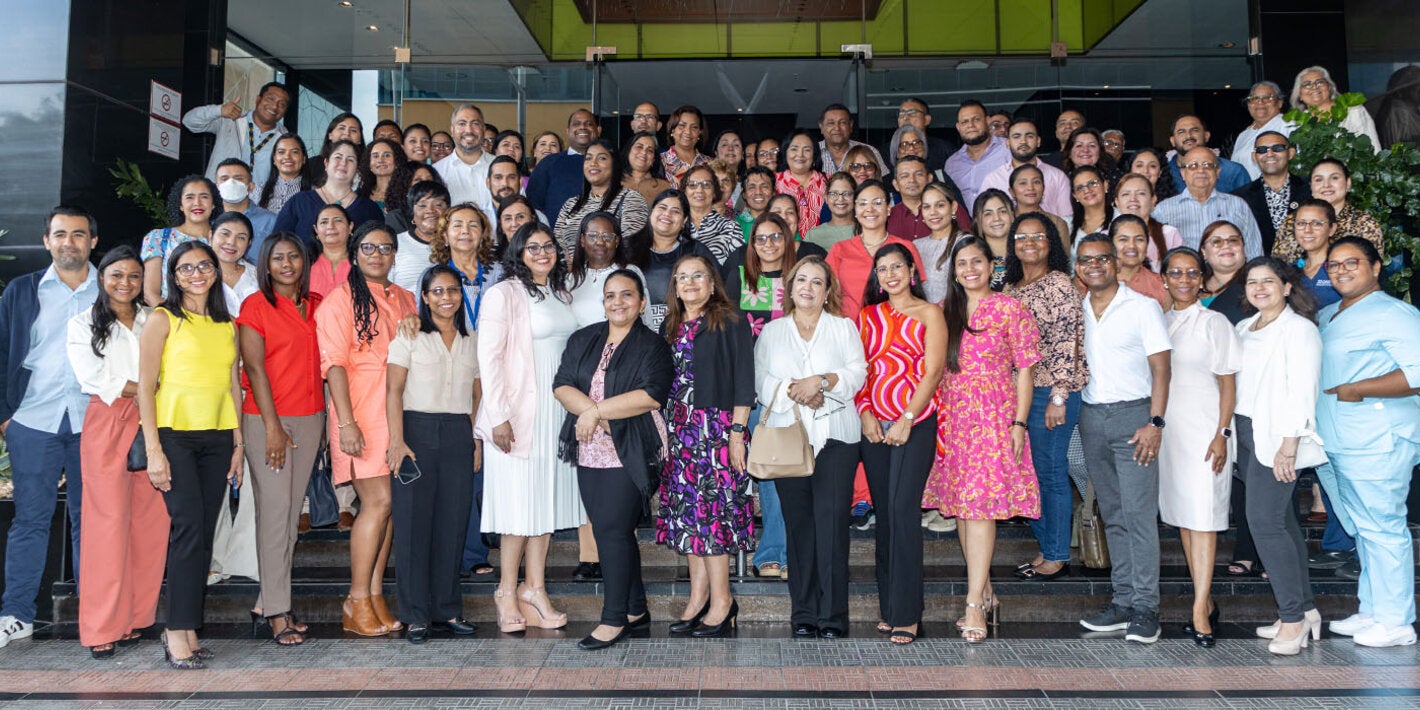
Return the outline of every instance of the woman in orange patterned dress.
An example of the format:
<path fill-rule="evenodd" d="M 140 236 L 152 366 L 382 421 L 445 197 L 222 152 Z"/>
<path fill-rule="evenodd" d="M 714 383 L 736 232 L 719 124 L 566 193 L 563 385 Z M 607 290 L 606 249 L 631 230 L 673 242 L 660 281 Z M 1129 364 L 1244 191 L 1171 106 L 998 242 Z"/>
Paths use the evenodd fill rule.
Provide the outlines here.
<path fill-rule="evenodd" d="M 944 308 L 947 330 L 946 369 L 938 393 L 937 457 L 923 497 L 923 506 L 940 509 L 942 516 L 960 519 L 960 538 L 969 573 L 966 611 L 960 624 L 962 637 L 972 643 L 986 639 L 986 623 L 1000 603 L 988 595 L 989 571 L 994 550 L 995 521 L 1017 516 L 1040 517 L 1039 488 L 1027 441 L 1027 421 L 1033 397 L 1034 366 L 1039 360 L 1039 332 L 1033 316 L 1017 299 L 991 291 L 992 257 L 989 245 L 979 237 L 962 237 L 953 245 L 949 262 L 949 286 Z"/>

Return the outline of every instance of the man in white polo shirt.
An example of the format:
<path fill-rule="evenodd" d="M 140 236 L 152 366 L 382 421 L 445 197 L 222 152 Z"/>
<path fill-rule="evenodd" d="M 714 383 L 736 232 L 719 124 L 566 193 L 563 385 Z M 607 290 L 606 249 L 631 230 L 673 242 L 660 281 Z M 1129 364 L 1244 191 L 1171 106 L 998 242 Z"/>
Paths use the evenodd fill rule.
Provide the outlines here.
<path fill-rule="evenodd" d="M 1090 291 L 1083 302 L 1085 321 L 1085 354 L 1093 375 L 1084 390 L 1079 427 L 1087 472 L 1095 490 L 1111 555 L 1113 598 L 1099 613 L 1080 621 L 1090 631 L 1126 631 L 1125 640 L 1152 644 L 1161 635 L 1158 619 L 1160 558 L 1158 530 L 1158 456 L 1169 389 L 1171 345 L 1165 320 L 1157 302 L 1118 283 L 1115 248 L 1107 236 L 1100 234 L 1084 237 L 1077 248 L 1076 271 Z"/>
<path fill-rule="evenodd" d="M 494 156 L 485 151 L 482 144 L 484 123 L 482 110 L 472 104 L 461 104 L 452 112 L 450 132 L 454 138 L 455 148 L 453 153 L 435 163 L 433 167 L 443 180 L 451 196 L 451 204 L 474 203 L 487 214 L 494 214 L 493 199 L 487 184 L 487 173 Z"/>

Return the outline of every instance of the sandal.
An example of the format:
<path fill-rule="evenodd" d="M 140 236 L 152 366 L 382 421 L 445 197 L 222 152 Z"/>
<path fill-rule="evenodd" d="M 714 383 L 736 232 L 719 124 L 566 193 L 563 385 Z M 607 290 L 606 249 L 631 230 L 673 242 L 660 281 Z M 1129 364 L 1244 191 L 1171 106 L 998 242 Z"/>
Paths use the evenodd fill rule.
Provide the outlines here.
<path fill-rule="evenodd" d="M 107 659 L 113 657 L 116 652 L 116 643 L 111 642 L 90 647 L 91 655 L 94 659 Z"/>
<path fill-rule="evenodd" d="M 277 619 L 283 619 L 285 623 L 285 627 L 279 632 L 274 633 L 272 639 L 276 645 L 288 647 L 302 645 L 306 640 L 302 631 L 298 628 L 294 619 L 289 613 L 285 613 L 272 618 L 273 621 Z"/>
<path fill-rule="evenodd" d="M 884 621 L 879 621 L 875 629 L 880 633 L 889 634 L 893 631 L 893 627 Z"/>
<path fill-rule="evenodd" d="M 129 647 L 137 644 L 142 640 L 142 636 L 140 632 L 134 631 L 120 638 L 116 643 L 121 647 Z"/>
<path fill-rule="evenodd" d="M 780 578 L 782 569 L 780 564 L 775 562 L 769 562 L 762 565 L 757 566 L 756 571 L 757 576 L 764 578 Z"/>
<path fill-rule="evenodd" d="M 495 604 L 497 615 L 497 622 L 500 633 L 511 634 L 525 631 L 527 626 L 526 620 L 519 614 L 515 596 L 513 592 L 506 590 L 500 586 L 495 591 Z M 513 608 L 506 615 L 503 608 L 505 600 L 509 600 Z"/>
<path fill-rule="evenodd" d="M 568 618 L 565 613 L 556 611 L 546 593 L 544 588 L 538 588 L 524 587 L 518 594 L 517 599 L 519 610 L 528 625 L 546 629 L 560 629 L 567 625 Z"/>
<path fill-rule="evenodd" d="M 895 628 L 891 630 L 889 639 L 892 643 L 901 646 L 909 645 L 914 642 L 919 636 L 919 632 L 910 631 L 904 628 Z"/>
<path fill-rule="evenodd" d="M 1230 576 L 1239 577 L 1244 577 L 1253 576 L 1260 572 L 1255 561 L 1243 560 L 1245 561 L 1236 561 L 1229 563 L 1226 569 L 1226 574 Z"/>
<path fill-rule="evenodd" d="M 472 570 L 472 574 L 476 576 L 484 576 L 492 574 L 495 570 L 493 566 L 486 564 L 475 565 Z"/>
<path fill-rule="evenodd" d="M 985 640 L 988 635 L 986 626 L 979 626 L 967 625 L 964 615 L 960 629 L 961 638 L 970 643 L 979 643 Z M 988 611 L 991 607 L 990 603 L 976 604 L 968 602 L 965 605 L 968 610 L 975 609 L 980 610 L 983 615 L 983 624 L 989 619 Z"/>

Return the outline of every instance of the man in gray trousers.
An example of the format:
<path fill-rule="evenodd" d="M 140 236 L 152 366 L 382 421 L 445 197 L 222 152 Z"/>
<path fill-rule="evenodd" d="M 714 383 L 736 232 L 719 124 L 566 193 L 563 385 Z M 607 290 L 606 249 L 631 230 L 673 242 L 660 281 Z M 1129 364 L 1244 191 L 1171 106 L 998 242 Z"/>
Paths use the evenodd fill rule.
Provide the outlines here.
<path fill-rule="evenodd" d="M 1161 636 L 1158 618 L 1160 553 L 1158 531 L 1158 456 L 1169 388 L 1171 343 L 1161 308 L 1153 298 L 1135 292 L 1117 280 L 1115 247 L 1106 235 L 1096 234 L 1084 237 L 1079 244 L 1075 270 L 1090 291 L 1083 303 L 1085 319 L 1085 354 L 1093 375 L 1084 390 L 1079 426 L 1087 472 L 1094 487 L 1111 555 L 1113 599 L 1098 613 L 1080 621 L 1090 631 L 1126 631 L 1125 640 L 1152 644 Z"/>

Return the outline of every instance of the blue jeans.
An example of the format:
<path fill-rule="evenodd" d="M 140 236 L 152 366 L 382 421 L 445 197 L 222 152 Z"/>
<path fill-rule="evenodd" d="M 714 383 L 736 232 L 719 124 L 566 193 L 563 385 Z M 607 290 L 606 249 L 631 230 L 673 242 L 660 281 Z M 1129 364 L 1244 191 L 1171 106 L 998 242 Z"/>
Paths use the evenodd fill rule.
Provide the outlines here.
<path fill-rule="evenodd" d="M 58 494 L 57 487 L 61 474 L 66 474 L 66 503 L 72 541 L 72 561 L 76 582 L 79 568 L 81 487 L 80 434 L 72 432 L 67 414 L 55 435 L 32 429 L 12 420 L 5 434 L 13 471 L 15 517 L 9 531 L 5 560 L 5 586 L 0 615 L 10 615 L 25 623 L 33 623 L 37 612 L 37 599 L 46 563 L 51 525 Z M 120 449 L 127 453 L 126 441 Z"/>
<path fill-rule="evenodd" d="M 1320 547 L 1321 551 L 1354 551 L 1356 547 L 1356 542 L 1345 530 L 1341 523 L 1324 485 L 1321 489 L 1323 506 L 1327 513 L 1327 519 Z M 1331 463 L 1325 463 L 1317 469 L 1324 467 L 1330 468 Z M 1322 474 L 1318 473 L 1319 480 Z M 1334 478 L 1334 473 L 1330 474 Z"/>
<path fill-rule="evenodd" d="M 1073 512 L 1073 505 L 1067 453 L 1072 432 L 1078 422 L 1082 400 L 1079 392 L 1070 394 L 1065 401 L 1066 416 L 1064 424 L 1048 430 L 1045 425 L 1045 411 L 1050 401 L 1050 387 L 1035 387 L 1028 423 L 1032 459 L 1039 483 L 1041 504 L 1041 517 L 1029 523 L 1040 547 L 1043 559 L 1048 562 L 1067 562 L 1071 559 L 1069 545 Z"/>
<path fill-rule="evenodd" d="M 764 564 L 777 563 L 782 567 L 787 564 L 787 555 L 785 525 L 779 498 L 773 481 L 756 481 L 759 492 L 762 523 L 761 535 L 753 556 L 753 564 L 757 567 Z M 758 405 L 752 410 L 749 421 L 751 432 L 757 424 L 763 408 Z"/>
<path fill-rule="evenodd" d="M 485 543 L 481 531 L 481 519 L 482 497 L 484 486 L 484 474 L 481 468 L 475 471 L 473 478 L 473 489 L 472 500 L 461 560 L 461 570 L 471 570 L 475 567 L 488 564 L 489 548 Z"/>

